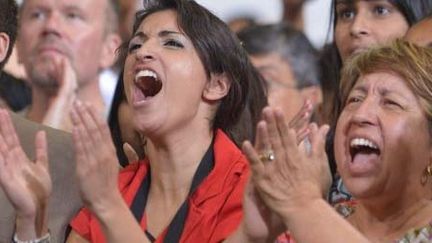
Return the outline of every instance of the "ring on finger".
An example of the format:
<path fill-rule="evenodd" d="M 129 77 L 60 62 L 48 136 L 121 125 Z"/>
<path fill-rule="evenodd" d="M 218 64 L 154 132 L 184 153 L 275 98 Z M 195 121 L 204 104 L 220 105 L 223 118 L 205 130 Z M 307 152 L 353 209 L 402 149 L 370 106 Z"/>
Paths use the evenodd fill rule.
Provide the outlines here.
<path fill-rule="evenodd" d="M 275 155 L 273 150 L 269 149 L 267 150 L 266 150 L 259 154 L 259 159 L 264 162 L 266 162 L 266 161 L 270 162 L 275 160 Z"/>

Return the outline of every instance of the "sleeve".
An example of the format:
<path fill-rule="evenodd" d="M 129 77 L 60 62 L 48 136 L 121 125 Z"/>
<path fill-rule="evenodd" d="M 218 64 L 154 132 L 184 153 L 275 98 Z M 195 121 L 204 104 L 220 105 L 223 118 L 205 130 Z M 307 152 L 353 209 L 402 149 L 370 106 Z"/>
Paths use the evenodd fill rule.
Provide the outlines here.
<path fill-rule="evenodd" d="M 238 227 L 242 219 L 243 213 L 243 209 L 242 205 L 244 192 L 249 175 L 249 169 L 245 166 L 244 166 L 241 173 L 236 175 L 236 178 L 233 178 L 233 182 L 234 186 L 225 201 L 222 209 L 219 213 L 218 217 L 218 221 L 215 228 L 211 238 L 210 242 L 222 242 L 232 234 Z"/>
<path fill-rule="evenodd" d="M 92 227 L 92 222 L 97 222 L 91 212 L 86 208 L 82 208 L 76 217 L 71 221 L 70 225 L 73 230 L 78 234 L 87 240 L 91 241 L 92 230 L 95 230 Z M 139 168 L 143 168 L 145 168 L 144 164 L 140 163 L 136 163 L 127 167 L 120 172 L 118 181 L 119 185 L 119 189 L 123 197 L 125 197 L 125 194 L 131 194 L 127 196 L 129 200 L 125 201 L 129 202 L 134 193 L 129 193 L 127 189 L 130 189 L 130 183 L 134 182 L 134 188 L 137 187 L 135 184 L 139 184 L 140 180 L 132 180 L 134 179 Z M 142 169 L 141 175 L 146 171 Z"/>
<path fill-rule="evenodd" d="M 85 208 L 83 208 L 78 214 L 71 222 L 70 225 L 73 230 L 78 234 L 89 241 L 91 240 L 91 234 L 90 225 L 92 216 L 89 210 Z"/>

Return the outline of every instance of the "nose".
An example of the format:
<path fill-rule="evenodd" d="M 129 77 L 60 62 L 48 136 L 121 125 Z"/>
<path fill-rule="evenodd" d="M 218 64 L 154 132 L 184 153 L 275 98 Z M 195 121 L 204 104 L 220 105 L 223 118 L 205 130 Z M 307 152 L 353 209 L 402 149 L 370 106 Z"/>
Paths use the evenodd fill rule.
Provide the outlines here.
<path fill-rule="evenodd" d="M 50 36 L 54 35 L 57 36 L 61 36 L 61 32 L 62 28 L 61 23 L 61 19 L 58 13 L 56 12 L 51 12 L 46 18 L 44 24 L 44 26 L 42 34 L 45 36 Z"/>
<path fill-rule="evenodd" d="M 351 25 L 350 31 L 350 35 L 353 37 L 357 38 L 362 36 L 366 36 L 369 35 L 370 30 L 369 29 L 370 22 L 365 14 L 361 12 L 359 12 L 355 17 Z"/>
<path fill-rule="evenodd" d="M 141 47 L 137 50 L 135 57 L 137 61 L 146 62 L 147 62 L 151 61 L 155 59 L 155 55 L 154 50 L 148 40 L 147 42 L 142 43 Z"/>
<path fill-rule="evenodd" d="M 371 99 L 364 99 L 354 110 L 352 116 L 351 123 L 355 124 L 359 126 L 363 126 L 372 125 L 376 124 L 376 116 L 377 110 L 379 106 Z"/>

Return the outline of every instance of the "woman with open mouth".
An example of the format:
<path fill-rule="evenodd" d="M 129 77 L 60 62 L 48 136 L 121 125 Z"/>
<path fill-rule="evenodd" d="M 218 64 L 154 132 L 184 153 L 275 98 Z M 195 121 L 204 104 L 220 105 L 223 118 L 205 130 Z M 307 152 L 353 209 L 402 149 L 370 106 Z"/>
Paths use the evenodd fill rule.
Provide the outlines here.
<path fill-rule="evenodd" d="M 258 225 L 267 230 L 248 234 L 265 239 L 275 237 L 278 231 L 289 230 L 283 242 L 432 242 L 432 132 L 432 76 L 429 71 L 432 66 L 432 50 L 427 47 L 422 47 L 403 41 L 397 41 L 390 46 L 373 49 L 361 54 L 345 64 L 341 77 L 342 110 L 337 123 L 335 137 L 335 157 L 339 172 L 346 186 L 356 200 L 350 202 L 338 204 L 336 208 L 340 215 L 327 203 L 325 197 L 330 179 L 327 159 L 324 150 L 325 135 L 328 130 L 327 126 L 319 127 L 311 124 L 311 152 L 306 152 L 296 145 L 294 131 L 286 126 L 281 111 L 266 108 L 263 112 L 264 120 L 258 124 L 255 150 L 249 142 L 244 145 L 245 151 L 251 163 L 253 185 L 261 199 L 255 206 L 268 213 L 261 215 L 245 208 L 245 218 L 245 231 L 252 229 Z M 261 154 L 270 148 L 273 152 L 273 161 L 263 160 Z M 273 217 L 278 219 L 281 227 L 276 228 L 266 220 Z M 266 235 L 259 232 L 273 232 Z"/>
<path fill-rule="evenodd" d="M 193 1 L 183 0 L 166 0 L 162 1 L 147 1 L 145 10 L 139 12 L 134 26 L 133 36 L 121 50 L 126 57 L 123 80 L 127 100 L 131 108 L 135 129 L 145 137 L 145 159 L 127 167 L 118 174 L 118 163 L 107 125 L 95 114 L 90 106 L 79 102 L 75 104 L 72 116 L 74 127 L 73 133 L 76 153 L 78 182 L 85 207 L 71 222 L 72 229 L 67 242 L 220 242 L 229 236 L 238 226 L 242 217 L 242 197 L 249 173 L 248 162 L 237 145 L 252 135 L 261 110 L 266 103 L 263 81 L 249 61 L 247 54 L 225 24 L 210 12 Z M 23 197 L 10 197 L 16 207 L 19 216 L 17 221 L 16 238 L 20 240 L 44 239 L 47 232 L 45 212 L 37 205 L 46 205 L 51 189 L 46 163 L 30 163 L 23 154 L 20 166 L 13 171 L 16 180 L 4 181 L 7 194 L 18 194 Z M 40 174 L 30 177 L 23 171 L 30 166 L 36 166 Z M 26 184 L 30 179 L 33 187 L 28 190 L 20 190 L 16 186 Z M 28 203 L 20 203 L 22 198 L 36 198 Z M 43 154 L 45 146 L 40 146 L 41 158 L 47 158 Z M 6 142 L 13 132 L 2 135 Z M 43 144 L 43 137 L 37 141 Z M 0 116 L 8 116 L 4 112 Z"/>

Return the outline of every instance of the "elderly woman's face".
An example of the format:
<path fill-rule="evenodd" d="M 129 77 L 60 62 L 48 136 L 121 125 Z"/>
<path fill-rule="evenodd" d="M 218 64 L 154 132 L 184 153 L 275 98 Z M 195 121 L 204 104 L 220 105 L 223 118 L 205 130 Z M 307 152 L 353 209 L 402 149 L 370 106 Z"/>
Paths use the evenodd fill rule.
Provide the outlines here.
<path fill-rule="evenodd" d="M 384 195 L 388 197 L 397 196 L 407 188 L 412 192 L 421 186 L 421 175 L 429 163 L 431 150 L 430 145 L 430 138 L 426 116 L 420 106 L 417 98 L 400 77 L 394 74 L 381 72 L 364 75 L 360 77 L 348 96 L 346 104 L 338 120 L 335 138 L 335 155 L 339 172 L 348 190 L 357 198 L 361 199 L 377 197 Z"/>
<path fill-rule="evenodd" d="M 139 131 L 143 131 L 147 134 L 157 133 L 169 130 L 176 126 L 181 127 L 200 116 L 203 109 L 200 107 L 203 97 L 203 91 L 207 82 L 207 75 L 195 49 L 191 41 L 179 28 L 177 22 L 177 13 L 171 9 L 151 14 L 143 21 L 130 42 L 124 69 L 124 83 L 127 100 L 131 106 L 135 126 Z"/>
<path fill-rule="evenodd" d="M 362 51 L 374 45 L 380 44 L 384 44 L 397 38 L 404 36 L 409 26 L 402 13 L 391 3 L 387 0 L 377 0 L 373 1 L 359 0 L 334 0 L 336 5 L 336 11 L 335 16 L 337 23 L 335 27 L 335 41 L 342 60 L 344 61 L 352 55 Z"/>

